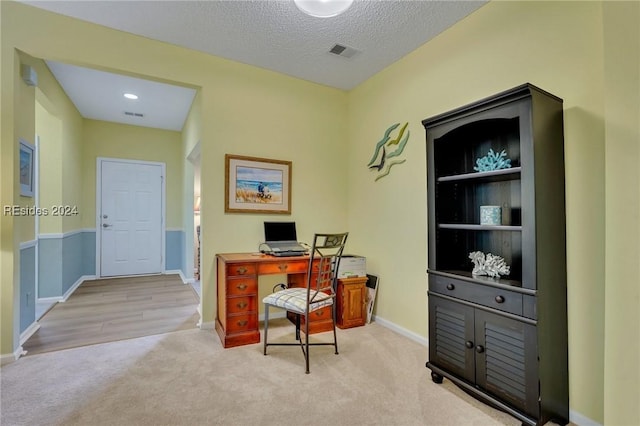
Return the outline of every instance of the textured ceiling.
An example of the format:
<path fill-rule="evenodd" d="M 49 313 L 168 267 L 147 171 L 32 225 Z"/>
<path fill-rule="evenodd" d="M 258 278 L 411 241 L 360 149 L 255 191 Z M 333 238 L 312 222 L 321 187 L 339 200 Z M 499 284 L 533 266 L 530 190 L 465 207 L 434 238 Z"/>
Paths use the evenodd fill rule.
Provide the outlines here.
<path fill-rule="evenodd" d="M 292 0 L 265 0 L 259 1 L 238 0 L 234 1 L 22 1 L 34 6 L 120 30 L 279 72 L 310 81 L 345 90 L 351 89 L 437 35 L 483 5 L 485 1 L 416 1 L 400 0 L 356 1 L 344 14 L 331 18 L 316 18 L 305 15 L 295 6 Z M 331 54 L 329 50 L 337 43 L 356 49 L 358 53 L 349 59 Z"/>
<path fill-rule="evenodd" d="M 26 4 L 119 30 L 282 73 L 313 82 L 345 90 L 351 89 L 415 49 L 482 6 L 486 1 L 464 1 L 356 0 L 344 14 L 330 18 L 315 18 L 303 14 L 291 0 L 179 1 L 105 1 L 101 0 L 49 1 L 21 0 Z M 83 117 L 99 120 L 180 131 L 195 93 L 192 89 L 153 82 L 55 62 L 47 61 L 49 67 Z M 349 58 L 328 53 L 335 44 L 347 46 L 354 55 Z M 125 100 L 122 95 L 132 91 L 141 97 L 135 101 Z"/>

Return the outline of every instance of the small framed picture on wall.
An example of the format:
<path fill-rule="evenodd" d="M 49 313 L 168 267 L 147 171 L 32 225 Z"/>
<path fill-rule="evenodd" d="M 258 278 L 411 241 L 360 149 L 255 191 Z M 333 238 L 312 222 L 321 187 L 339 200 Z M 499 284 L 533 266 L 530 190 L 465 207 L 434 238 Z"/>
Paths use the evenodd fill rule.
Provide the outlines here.
<path fill-rule="evenodd" d="M 19 169 L 20 191 L 20 195 L 28 197 L 34 197 L 34 167 L 35 147 L 21 138 L 19 141 Z"/>

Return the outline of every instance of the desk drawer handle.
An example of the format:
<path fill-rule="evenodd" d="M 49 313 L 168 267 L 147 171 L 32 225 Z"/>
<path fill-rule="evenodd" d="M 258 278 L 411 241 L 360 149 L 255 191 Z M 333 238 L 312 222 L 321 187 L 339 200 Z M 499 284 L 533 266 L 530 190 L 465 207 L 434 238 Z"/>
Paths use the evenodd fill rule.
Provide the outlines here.
<path fill-rule="evenodd" d="M 322 310 L 315 311 L 315 315 L 319 317 L 323 315 L 324 310 L 320 309 Z"/>
<path fill-rule="evenodd" d="M 242 321 L 237 321 L 237 325 L 241 327 L 243 327 L 247 325 L 248 324 L 248 320 L 240 320 Z"/>
<path fill-rule="evenodd" d="M 451 291 L 452 289 L 453 291 L 455 287 L 454 284 L 450 283 L 448 284 L 447 284 L 446 288 Z"/>
<path fill-rule="evenodd" d="M 248 286 L 245 284 L 243 283 L 236 286 L 237 289 L 243 291 L 241 290 L 245 290 Z"/>
<path fill-rule="evenodd" d="M 248 269 L 244 267 L 241 267 L 237 268 L 236 272 L 241 275 L 244 275 L 248 270 Z"/>
<path fill-rule="evenodd" d="M 277 267 L 283 272 L 287 270 L 288 269 L 288 265 L 286 264 L 282 264 Z"/>
<path fill-rule="evenodd" d="M 240 309 L 242 309 L 248 306 L 248 303 L 243 301 L 244 302 L 238 302 L 236 306 Z"/>

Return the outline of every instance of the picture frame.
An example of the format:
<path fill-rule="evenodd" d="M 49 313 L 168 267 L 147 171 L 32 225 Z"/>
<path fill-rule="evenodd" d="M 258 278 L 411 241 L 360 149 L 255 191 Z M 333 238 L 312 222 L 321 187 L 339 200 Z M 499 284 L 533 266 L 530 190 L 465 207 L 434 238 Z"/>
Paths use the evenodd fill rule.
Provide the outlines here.
<path fill-rule="evenodd" d="M 19 143 L 19 166 L 20 196 L 33 197 L 34 195 L 34 167 L 35 147 L 31 144 L 20 138 Z"/>
<path fill-rule="evenodd" d="M 287 161 L 225 154 L 225 213 L 254 213 L 291 214 L 291 197 L 292 161 Z"/>

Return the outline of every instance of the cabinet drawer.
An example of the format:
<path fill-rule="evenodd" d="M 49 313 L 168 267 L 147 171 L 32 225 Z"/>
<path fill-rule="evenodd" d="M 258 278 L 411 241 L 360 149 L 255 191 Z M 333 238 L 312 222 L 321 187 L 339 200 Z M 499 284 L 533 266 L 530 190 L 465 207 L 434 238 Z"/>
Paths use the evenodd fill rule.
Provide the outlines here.
<path fill-rule="evenodd" d="M 329 321 L 332 317 L 332 311 L 331 306 L 326 306 L 309 314 L 309 318 L 310 322 L 329 319 Z"/>
<path fill-rule="evenodd" d="M 429 287 L 431 291 L 457 298 L 482 305 L 518 315 L 523 315 L 523 295 L 519 293 L 498 288 L 489 287 L 474 283 L 441 276 L 435 276 L 431 275 L 429 278 Z"/>
<path fill-rule="evenodd" d="M 251 331 L 257 329 L 257 316 L 255 312 L 251 312 L 251 313 L 235 315 L 231 315 L 227 317 L 226 332 L 229 333 L 233 333 L 247 331 Z"/>
<path fill-rule="evenodd" d="M 232 264 L 226 264 L 226 272 L 227 276 L 235 276 L 252 275 L 256 275 L 256 265 L 253 263 L 234 263 Z"/>
<path fill-rule="evenodd" d="M 238 277 L 236 278 L 229 278 L 227 281 L 227 296 L 253 295 L 257 294 L 257 277 L 243 278 Z"/>
<path fill-rule="evenodd" d="M 307 272 L 308 265 L 308 261 L 281 261 L 283 262 L 271 263 L 266 263 L 258 265 L 258 272 L 260 275 L 267 274 L 283 274 L 302 273 Z"/>
<path fill-rule="evenodd" d="M 233 297 L 227 299 L 227 313 L 230 314 L 243 313 L 257 310 L 256 309 L 256 296 L 242 296 L 240 297 Z"/>

